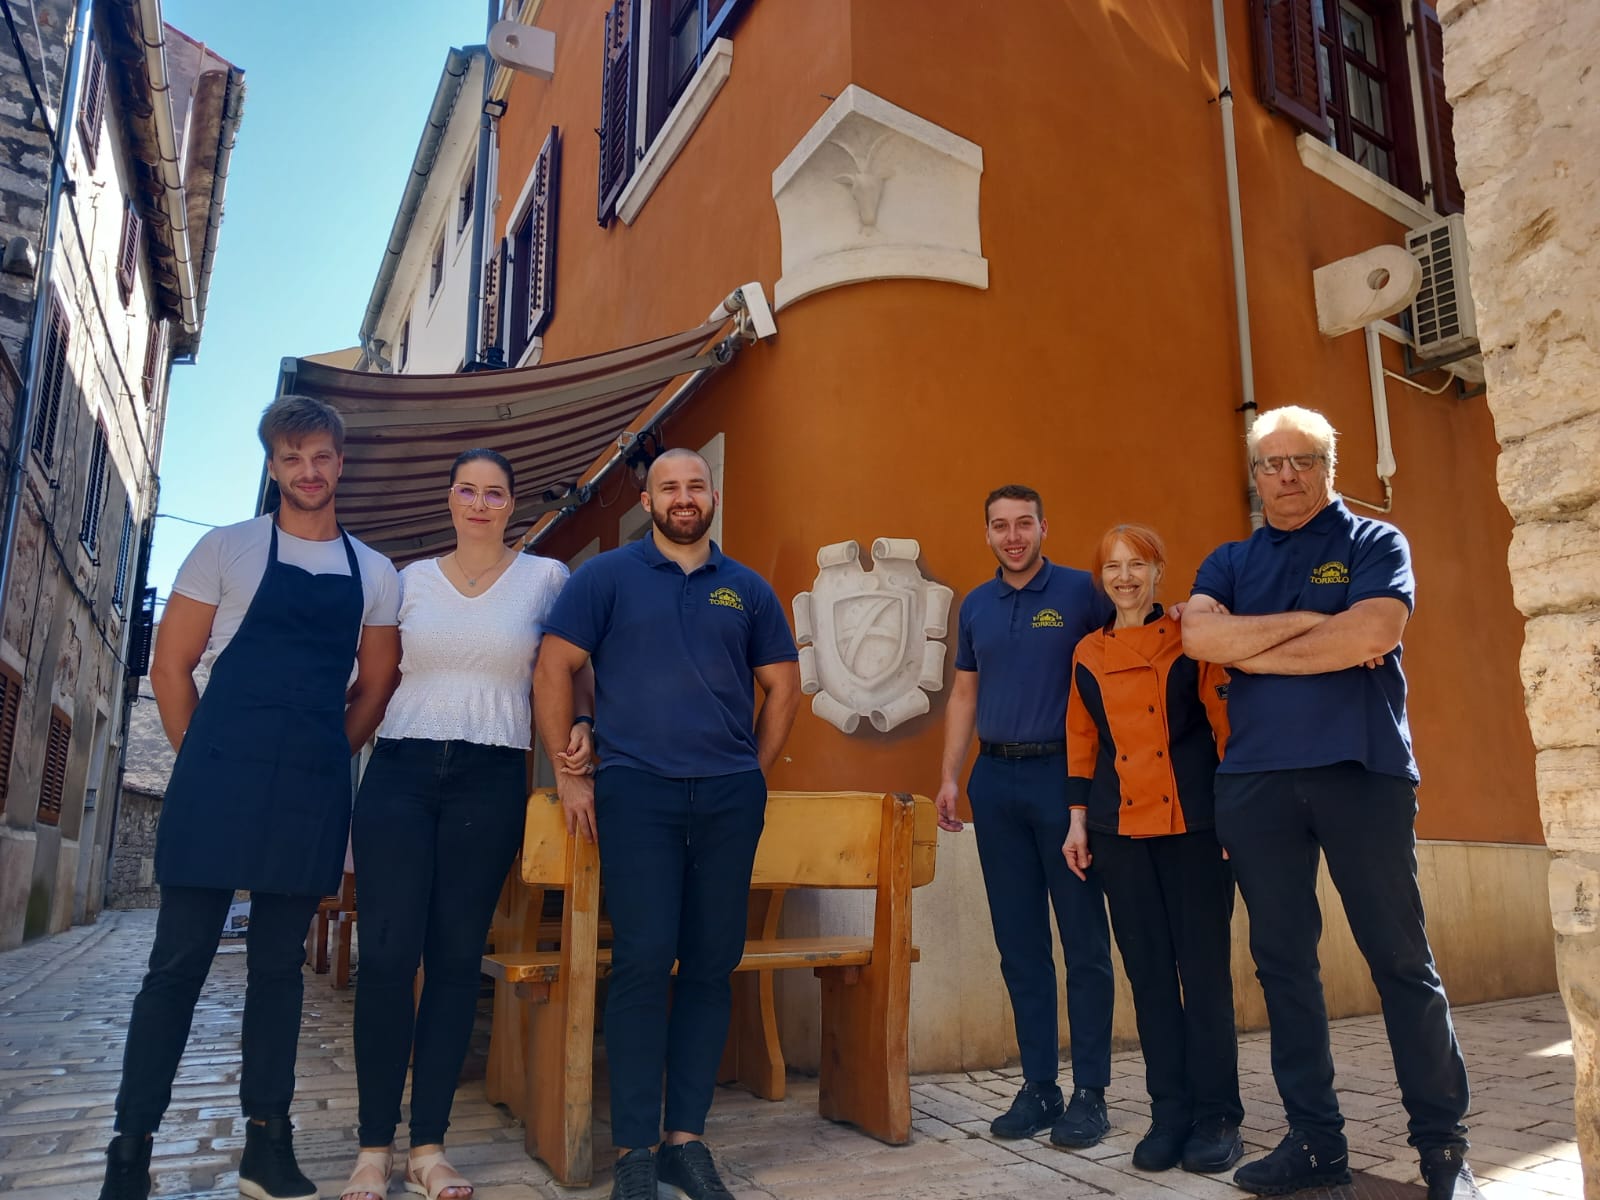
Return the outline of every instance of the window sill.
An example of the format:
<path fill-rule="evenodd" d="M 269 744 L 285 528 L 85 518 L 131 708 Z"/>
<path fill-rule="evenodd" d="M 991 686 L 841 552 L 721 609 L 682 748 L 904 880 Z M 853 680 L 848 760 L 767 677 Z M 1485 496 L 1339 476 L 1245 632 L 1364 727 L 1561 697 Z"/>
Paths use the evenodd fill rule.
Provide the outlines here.
<path fill-rule="evenodd" d="M 731 74 L 732 44 L 728 38 L 719 38 L 713 45 L 637 166 L 631 179 L 617 200 L 616 215 L 625 224 L 631 225 L 658 184 L 678 156 Z"/>
<path fill-rule="evenodd" d="M 1442 219 L 1438 213 L 1372 173 L 1325 143 L 1305 132 L 1296 137 L 1296 147 L 1303 166 L 1410 229 L 1418 228 Z"/>

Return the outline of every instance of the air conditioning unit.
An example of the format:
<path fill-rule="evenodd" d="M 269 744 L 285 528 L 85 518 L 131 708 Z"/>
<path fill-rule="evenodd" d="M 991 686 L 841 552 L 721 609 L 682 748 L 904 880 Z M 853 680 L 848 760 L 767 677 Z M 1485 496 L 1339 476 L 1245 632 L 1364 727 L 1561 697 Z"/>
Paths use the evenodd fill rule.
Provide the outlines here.
<path fill-rule="evenodd" d="M 1468 275 L 1467 248 L 1463 217 L 1454 213 L 1437 222 L 1406 233 L 1406 247 L 1420 263 L 1423 279 L 1410 308 L 1412 336 L 1417 357 L 1425 361 L 1461 357 L 1478 349 L 1478 334 Z"/>

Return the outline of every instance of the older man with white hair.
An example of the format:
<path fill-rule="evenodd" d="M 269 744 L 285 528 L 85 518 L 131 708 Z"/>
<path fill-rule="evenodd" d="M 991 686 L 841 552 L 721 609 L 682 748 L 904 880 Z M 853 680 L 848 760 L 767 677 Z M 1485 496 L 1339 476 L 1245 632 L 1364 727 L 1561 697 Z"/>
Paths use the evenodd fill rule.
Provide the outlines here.
<path fill-rule="evenodd" d="M 1219 546 L 1201 565 L 1182 624 L 1186 653 L 1232 669 L 1228 705 L 1231 735 L 1216 783 L 1216 828 L 1230 858 L 1251 919 L 1250 940 L 1270 1019 L 1273 1070 L 1291 1129 L 1270 1155 L 1239 1168 L 1234 1181 L 1247 1190 L 1271 1196 L 1350 1179 L 1317 952 L 1322 919 L 1315 892 L 1320 857 L 1325 855 L 1354 936 L 1378 989 L 1413 1144 L 1432 1200 L 1475 1195 L 1472 1172 L 1464 1161 L 1469 1083 L 1426 934 L 1415 859 L 1416 767 L 1407 720 L 1401 640 L 1415 597 L 1408 542 L 1395 526 L 1353 514 L 1335 492 L 1336 433 L 1324 416 L 1307 408 L 1283 407 L 1261 414 L 1247 439 L 1250 462 L 1267 522 L 1248 539 Z"/>

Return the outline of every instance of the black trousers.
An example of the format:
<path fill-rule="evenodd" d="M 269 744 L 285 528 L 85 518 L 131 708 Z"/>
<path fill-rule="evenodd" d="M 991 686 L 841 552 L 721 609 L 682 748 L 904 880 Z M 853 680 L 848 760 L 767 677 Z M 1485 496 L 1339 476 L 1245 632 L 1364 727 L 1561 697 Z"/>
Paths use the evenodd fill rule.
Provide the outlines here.
<path fill-rule="evenodd" d="M 1211 1116 L 1241 1121 L 1230 953 L 1234 882 L 1232 873 L 1212 830 L 1158 837 L 1136 838 L 1091 831 L 1090 841 L 1094 864 L 1109 904 L 1111 923 L 1132 989 L 1153 1121 L 1178 1128 Z"/>
<path fill-rule="evenodd" d="M 134 1002 L 125 1048 L 121 1084 L 115 1104 L 117 1132 L 144 1136 L 155 1133 L 170 1103 L 172 1086 L 191 1028 L 195 1007 L 214 958 L 233 893 L 229 890 L 163 886 L 161 901 L 147 975 Z M 320 897 L 253 893 L 247 939 L 247 978 L 242 1035 L 241 1107 L 246 1117 L 261 1120 L 288 1115 L 294 1092 L 294 1073 L 301 1020 L 302 978 L 307 930 Z"/>
<path fill-rule="evenodd" d="M 362 781 L 354 812 L 353 839 L 361 929 L 361 961 L 357 984 L 354 1030 L 359 1106 L 359 1140 L 362 1147 L 390 1146 L 398 1121 L 408 1062 L 412 1073 L 410 1137 L 412 1146 L 442 1143 L 475 1016 L 482 954 L 493 911 L 512 860 L 521 843 L 525 809 L 525 752 L 521 749 L 425 739 L 380 739 Z M 414 1006 L 413 987 L 419 963 L 426 967 L 421 1002 Z"/>
<path fill-rule="evenodd" d="M 1379 995 L 1412 1145 L 1422 1150 L 1466 1146 L 1467 1074 L 1427 937 L 1418 883 L 1414 833 L 1415 789 L 1406 779 L 1369 772 L 1355 762 L 1323 767 L 1248 774 L 1218 774 L 1216 785 L 1217 833 L 1228 850 L 1250 918 L 1250 942 L 1269 1013 L 1273 1073 L 1292 1127 L 1330 1143 L 1343 1141 L 1318 953 L 1322 919 L 1315 891 L 1320 857 L 1324 854 L 1354 937 L 1367 963 Z"/>

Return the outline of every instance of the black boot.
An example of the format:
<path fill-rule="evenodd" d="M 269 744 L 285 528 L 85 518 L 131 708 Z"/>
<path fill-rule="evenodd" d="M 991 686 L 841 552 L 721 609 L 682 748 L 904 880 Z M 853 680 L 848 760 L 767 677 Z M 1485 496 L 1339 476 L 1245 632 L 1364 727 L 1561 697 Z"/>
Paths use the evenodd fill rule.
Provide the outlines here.
<path fill-rule="evenodd" d="M 292 1146 L 293 1125 L 288 1117 L 273 1117 L 260 1124 L 251 1119 L 246 1126 L 246 1142 L 239 1168 L 239 1191 L 253 1200 L 319 1200 L 319 1192 L 315 1184 L 299 1170 Z"/>
<path fill-rule="evenodd" d="M 113 1137 L 107 1148 L 107 1169 L 99 1200 L 148 1200 L 152 1185 L 149 1172 L 152 1144 L 150 1137 L 136 1134 L 120 1134 Z"/>

